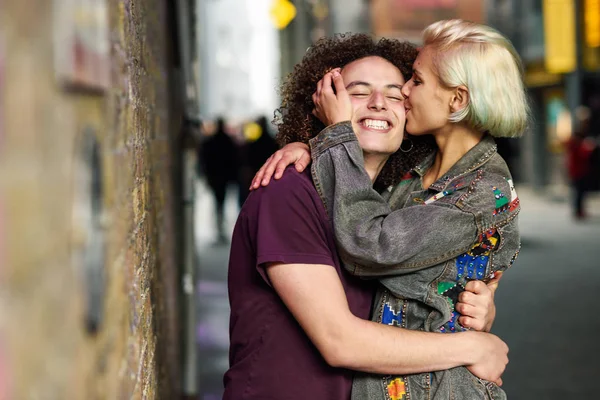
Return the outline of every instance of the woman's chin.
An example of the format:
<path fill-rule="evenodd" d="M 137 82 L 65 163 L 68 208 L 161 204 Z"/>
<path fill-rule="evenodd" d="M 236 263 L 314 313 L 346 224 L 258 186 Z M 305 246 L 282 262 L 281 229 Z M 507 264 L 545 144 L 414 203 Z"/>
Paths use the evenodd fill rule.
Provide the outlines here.
<path fill-rule="evenodd" d="M 431 134 L 431 130 L 429 130 L 421 129 L 409 126 L 409 124 L 407 124 L 405 129 L 406 133 L 407 133 L 413 136 L 421 136 Z"/>

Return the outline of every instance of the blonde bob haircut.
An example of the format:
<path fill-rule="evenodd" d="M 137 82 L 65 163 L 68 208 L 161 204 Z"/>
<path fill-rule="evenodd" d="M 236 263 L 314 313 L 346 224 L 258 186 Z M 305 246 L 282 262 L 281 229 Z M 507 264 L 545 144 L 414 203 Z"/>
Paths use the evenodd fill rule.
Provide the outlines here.
<path fill-rule="evenodd" d="M 478 130 L 485 131 L 496 137 L 516 137 L 521 135 L 526 128 L 529 118 L 529 107 L 524 87 L 521 61 L 511 42 L 501 34 L 489 26 L 456 19 L 439 21 L 428 26 L 423 33 L 423 44 L 433 49 L 433 58 L 434 68 L 442 85 L 452 89 L 462 85 L 467 88 L 469 95 L 469 103 L 465 108 L 450 115 L 450 121 L 454 123 L 463 121 Z"/>

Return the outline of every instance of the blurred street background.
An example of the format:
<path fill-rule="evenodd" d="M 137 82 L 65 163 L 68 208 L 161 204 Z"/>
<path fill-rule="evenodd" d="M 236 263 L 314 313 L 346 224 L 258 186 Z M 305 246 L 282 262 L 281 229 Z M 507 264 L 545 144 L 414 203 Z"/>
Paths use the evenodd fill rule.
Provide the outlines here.
<path fill-rule="evenodd" d="M 597 305 L 600 299 L 600 0 L 0 0 L 0 400 L 129 399 L 221 399 L 223 374 L 228 366 L 228 332 L 227 267 L 231 232 L 254 172 L 276 148 L 273 114 L 280 102 L 277 87 L 316 39 L 337 33 L 358 32 L 419 42 L 421 29 L 438 19 L 461 18 L 492 25 L 510 38 L 524 61 L 524 76 L 532 106 L 532 123 L 522 139 L 499 140 L 499 149 L 511 168 L 522 204 L 521 225 L 524 246 L 514 267 L 504 275 L 496 296 L 498 315 L 493 331 L 510 344 L 510 363 L 503 379 L 509 399 L 597 399 L 595 376 L 600 376 Z M 585 195 L 579 208 L 574 201 L 577 190 Z"/>

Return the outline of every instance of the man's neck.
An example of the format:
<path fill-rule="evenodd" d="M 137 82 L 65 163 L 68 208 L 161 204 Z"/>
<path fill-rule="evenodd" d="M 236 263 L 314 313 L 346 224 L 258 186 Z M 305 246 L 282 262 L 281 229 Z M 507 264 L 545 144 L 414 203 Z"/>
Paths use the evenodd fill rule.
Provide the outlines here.
<path fill-rule="evenodd" d="M 441 132 L 435 133 L 434 136 L 438 149 L 434 163 L 427 172 L 423 180 L 423 188 L 427 188 L 450 170 L 450 168 L 460 160 L 465 154 L 479 143 L 483 137 L 483 133 L 461 124 L 454 124 L 447 129 Z"/>
<path fill-rule="evenodd" d="M 364 161 L 364 166 L 366 171 L 370 177 L 372 182 L 374 183 L 376 179 L 389 157 L 389 155 L 373 154 L 363 153 Z"/>

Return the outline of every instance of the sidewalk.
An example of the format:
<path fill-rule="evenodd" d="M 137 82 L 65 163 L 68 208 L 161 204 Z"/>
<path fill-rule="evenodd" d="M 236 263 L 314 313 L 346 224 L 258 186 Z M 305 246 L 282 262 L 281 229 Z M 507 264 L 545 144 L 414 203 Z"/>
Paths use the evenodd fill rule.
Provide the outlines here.
<path fill-rule="evenodd" d="M 204 181 L 198 179 L 195 189 L 195 224 L 196 246 L 198 257 L 198 264 L 196 272 L 196 303 L 197 307 L 196 338 L 199 359 L 198 374 L 199 399 L 206 400 L 217 400 L 222 398 L 223 384 L 223 375 L 228 368 L 229 332 L 229 307 L 227 289 L 227 274 L 229 254 L 229 244 L 215 244 L 216 237 L 214 203 L 212 195 Z M 225 222 L 228 236 L 231 237 L 238 213 L 237 192 L 232 187 L 227 194 L 225 205 Z"/>
<path fill-rule="evenodd" d="M 522 217 L 526 218 L 530 213 L 537 214 L 544 212 L 549 212 L 548 216 L 559 217 L 561 221 L 569 220 L 576 221 L 572 217 L 573 213 L 571 209 L 572 195 L 570 187 L 563 185 L 550 186 L 540 191 L 536 191 L 533 187 L 526 185 L 517 185 L 516 190 L 521 201 Z M 593 192 L 586 195 L 585 205 L 589 218 L 578 222 L 583 223 L 596 220 L 600 222 L 600 192 Z"/>
<path fill-rule="evenodd" d="M 495 297 L 497 315 L 493 331 L 510 346 L 509 364 L 503 377 L 504 389 L 511 400 L 549 399 L 554 398 L 579 400 L 597 398 L 595 379 L 600 375 L 600 366 L 592 355 L 600 353 L 600 343 L 597 339 L 597 333 L 600 329 L 600 319 L 595 317 L 596 310 L 595 305 L 600 303 L 600 263 L 599 259 L 600 215 L 600 197 L 598 193 L 591 194 L 587 203 L 589 218 L 582 221 L 574 219 L 569 200 L 569 192 L 564 188 L 551 188 L 538 194 L 531 187 L 517 186 L 522 208 L 519 218 L 519 222 L 522 239 L 522 249 L 514 265 L 503 277 Z"/>
<path fill-rule="evenodd" d="M 590 218 L 584 221 L 574 221 L 570 208 L 568 187 L 554 187 L 539 193 L 528 186 L 517 186 L 517 192 L 521 200 L 522 210 L 519 218 L 523 244 L 523 248 L 515 266 L 504 275 L 496 296 L 498 312 L 494 330 L 511 348 L 510 363 L 504 378 L 504 388 L 511 400 L 524 400 L 554 398 L 579 399 L 595 398 L 594 377 L 600 375 L 600 367 L 589 354 L 600 354 L 600 343 L 596 340 L 600 319 L 591 318 L 581 304 L 600 304 L 600 291 L 594 289 L 600 280 L 600 270 L 598 266 L 598 238 L 600 234 L 600 193 L 590 194 L 587 204 Z M 212 245 L 215 236 L 213 202 L 211 195 L 203 183 L 198 182 L 196 194 L 196 228 L 199 259 L 196 290 L 198 320 L 196 334 L 200 360 L 198 375 L 201 400 L 215 400 L 222 398 L 222 377 L 228 365 L 228 338 L 229 310 L 226 281 L 229 245 Z M 233 189 L 226 200 L 226 218 L 228 229 L 232 232 L 237 216 L 237 197 Z"/>

